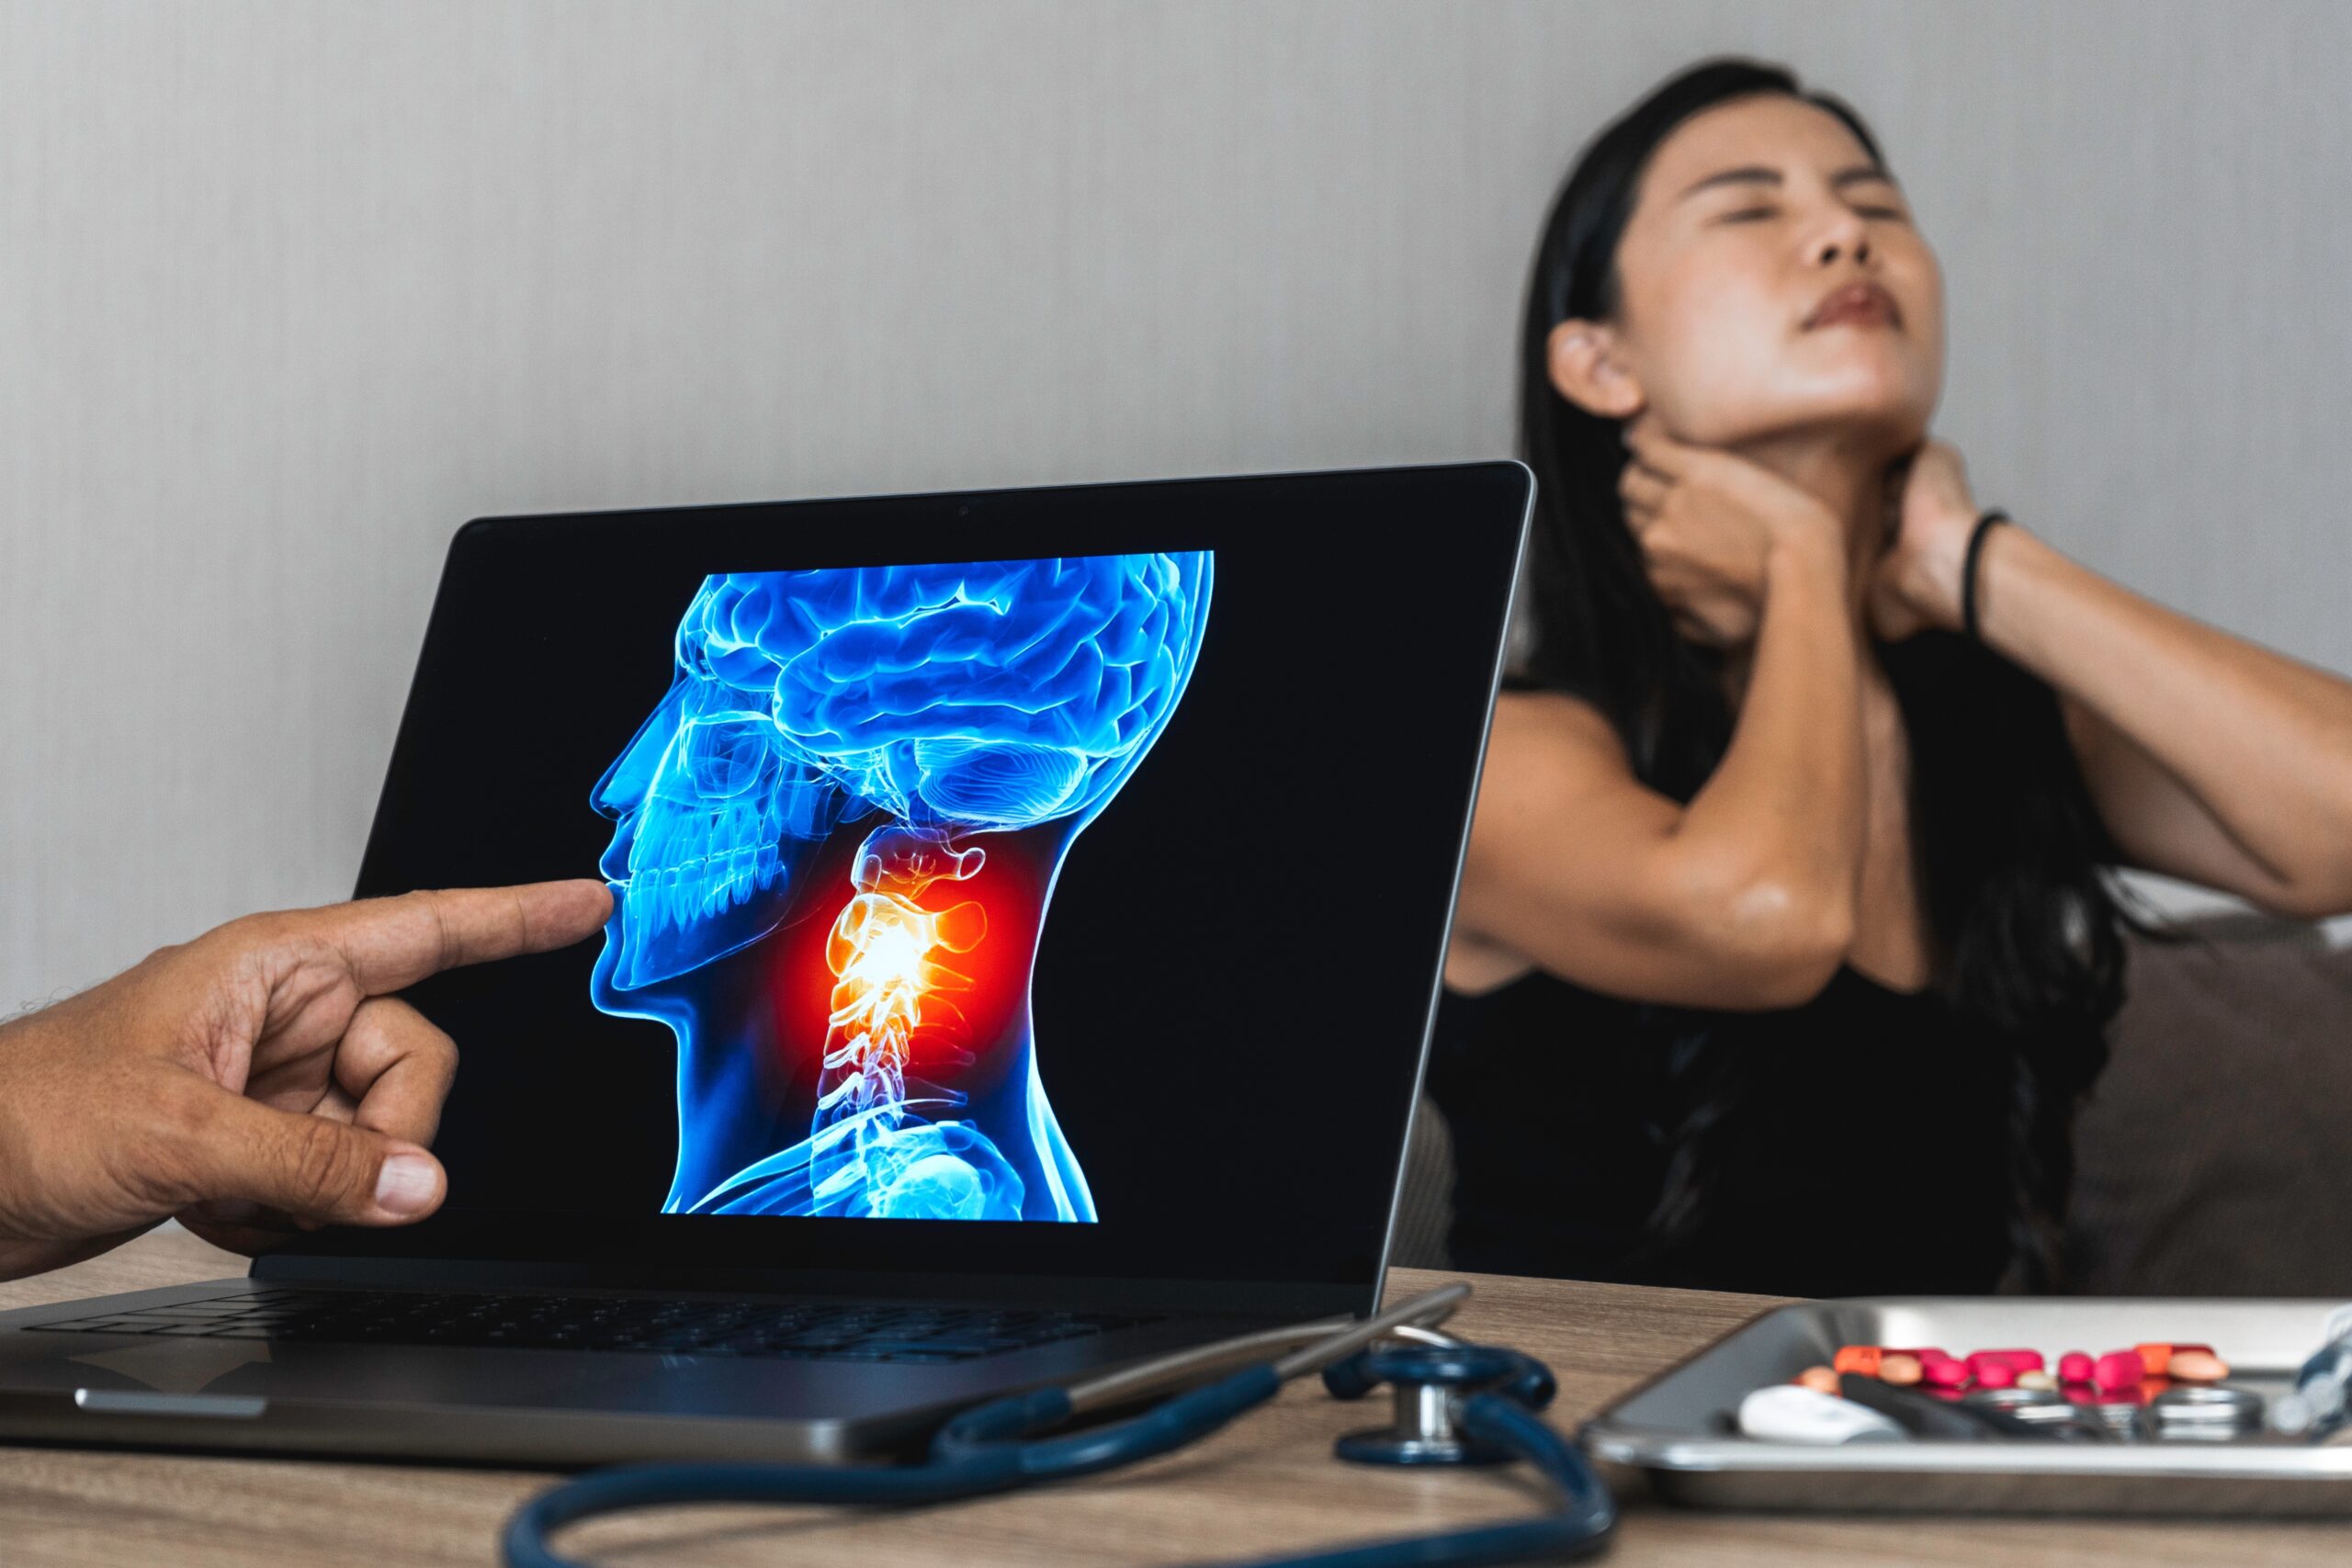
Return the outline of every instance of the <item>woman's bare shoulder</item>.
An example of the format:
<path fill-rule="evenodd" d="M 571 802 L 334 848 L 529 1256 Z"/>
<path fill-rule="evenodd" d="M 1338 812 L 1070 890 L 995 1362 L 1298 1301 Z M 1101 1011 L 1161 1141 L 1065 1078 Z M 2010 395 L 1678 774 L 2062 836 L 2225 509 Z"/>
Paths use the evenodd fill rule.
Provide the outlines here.
<path fill-rule="evenodd" d="M 1491 777 L 1498 769 L 1555 774 L 1561 769 L 1578 775 L 1623 776 L 1629 773 L 1626 755 L 1613 726 L 1594 704 L 1560 691 L 1504 692 L 1498 699 L 1493 720 L 1487 772 Z"/>

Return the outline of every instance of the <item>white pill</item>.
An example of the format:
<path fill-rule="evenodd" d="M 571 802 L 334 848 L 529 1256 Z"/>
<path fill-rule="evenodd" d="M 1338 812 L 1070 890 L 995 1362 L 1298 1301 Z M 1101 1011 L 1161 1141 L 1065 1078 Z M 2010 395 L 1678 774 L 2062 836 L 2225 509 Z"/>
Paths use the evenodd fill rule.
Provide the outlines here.
<path fill-rule="evenodd" d="M 1883 1415 L 1855 1403 L 1796 1384 L 1779 1384 L 1758 1389 L 1742 1399 L 1737 1416 L 1739 1429 L 1745 1436 L 1761 1440 L 1822 1446 L 1860 1441 L 1902 1441 L 1906 1438 L 1902 1428 Z"/>

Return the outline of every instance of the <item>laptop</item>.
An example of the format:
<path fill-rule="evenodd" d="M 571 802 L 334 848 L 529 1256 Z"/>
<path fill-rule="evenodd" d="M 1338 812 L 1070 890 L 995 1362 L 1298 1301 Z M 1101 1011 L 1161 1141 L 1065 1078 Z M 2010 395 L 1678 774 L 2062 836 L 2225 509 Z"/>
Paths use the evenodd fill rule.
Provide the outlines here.
<path fill-rule="evenodd" d="M 1371 1311 L 1377 1302 L 1532 491 L 1522 466 L 1492 464 L 475 520 L 453 539 L 362 865 L 359 896 L 603 874 L 617 895 L 607 930 L 575 948 L 437 976 L 407 996 L 458 1042 L 463 1062 L 435 1145 L 449 1174 L 446 1208 L 412 1228 L 321 1230 L 254 1260 L 246 1278 L 59 1303 L 0 1315 L 0 1440 L 560 1464 L 645 1459 L 753 1457 L 850 1461 L 905 1451 L 956 1407 L 1281 1323 Z"/>

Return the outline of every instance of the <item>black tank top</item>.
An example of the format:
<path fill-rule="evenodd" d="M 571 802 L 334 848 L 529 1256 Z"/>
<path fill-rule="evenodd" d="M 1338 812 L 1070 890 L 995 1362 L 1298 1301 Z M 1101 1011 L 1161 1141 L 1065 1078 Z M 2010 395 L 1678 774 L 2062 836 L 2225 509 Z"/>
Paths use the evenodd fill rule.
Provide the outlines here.
<path fill-rule="evenodd" d="M 1809 1002 L 1788 1010 L 1741 1013 L 1655 1007 L 1607 997 L 1538 972 L 1480 997 L 1444 994 L 1428 1089 L 1450 1124 L 1457 1173 L 1452 1247 L 1454 1266 L 1472 1270 L 1804 1295 L 1977 1293 L 1992 1290 L 2009 1262 L 2013 1199 L 2005 1128 L 2014 1072 L 2008 1049 L 1966 1026 L 1938 994 L 1896 992 L 1846 968 Z M 1703 1197 L 1679 1225 L 1656 1223 L 1676 1147 L 1690 1137 L 1694 1109 L 1723 1108 L 1710 1133 Z M 1707 1055 L 1740 1076 L 1736 1094 L 1678 1072 L 1678 1052 L 1698 1032 L 1723 1042 Z"/>

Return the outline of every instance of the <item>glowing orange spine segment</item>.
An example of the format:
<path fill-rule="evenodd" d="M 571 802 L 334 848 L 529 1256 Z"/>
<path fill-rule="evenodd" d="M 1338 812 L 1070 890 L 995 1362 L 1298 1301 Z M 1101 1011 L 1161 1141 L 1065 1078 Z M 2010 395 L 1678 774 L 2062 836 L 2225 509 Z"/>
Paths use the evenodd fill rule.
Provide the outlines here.
<path fill-rule="evenodd" d="M 926 999 L 936 998 L 949 1011 L 956 1010 L 940 994 L 970 989 L 969 977 L 933 960 L 934 953 L 964 953 L 977 947 L 987 932 L 986 914 L 978 903 L 967 900 L 938 913 L 924 910 L 898 890 L 872 890 L 856 893 L 838 917 L 827 945 L 827 964 L 838 979 L 830 996 L 829 1058 L 845 1043 L 866 1066 L 876 1051 L 889 1054 L 893 1066 L 903 1063 L 910 1035 L 923 1022 Z"/>
<path fill-rule="evenodd" d="M 861 1107 L 876 1107 L 899 1100 L 911 1036 L 924 1023 L 927 1003 L 937 1024 L 943 1012 L 962 1023 L 964 1015 L 944 996 L 972 988 L 970 977 L 934 960 L 935 953 L 967 953 L 987 935 L 987 918 L 981 905 L 969 899 L 943 911 L 928 911 L 915 902 L 935 881 L 965 881 L 980 872 L 986 854 L 978 847 L 958 852 L 942 831 L 900 827 L 880 829 L 863 844 L 851 879 L 857 891 L 837 919 L 827 945 L 827 964 L 838 980 L 831 994 L 825 1067 L 828 1091 L 843 1070 Z"/>

